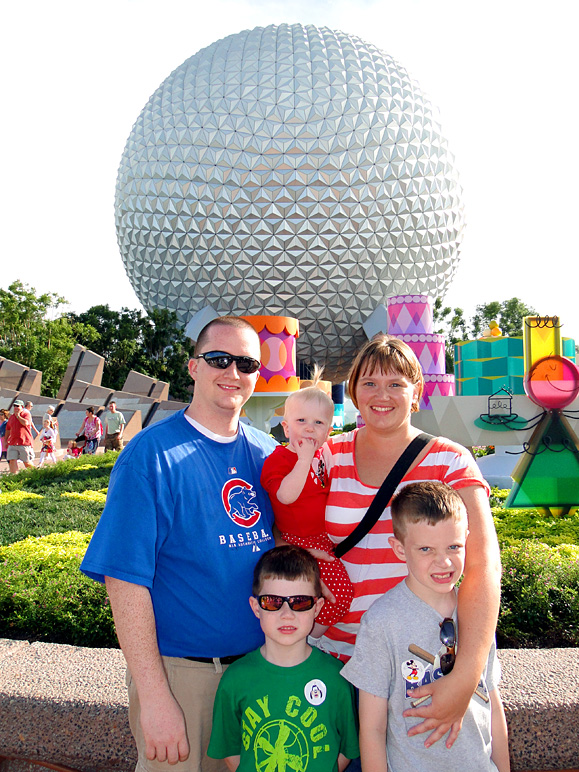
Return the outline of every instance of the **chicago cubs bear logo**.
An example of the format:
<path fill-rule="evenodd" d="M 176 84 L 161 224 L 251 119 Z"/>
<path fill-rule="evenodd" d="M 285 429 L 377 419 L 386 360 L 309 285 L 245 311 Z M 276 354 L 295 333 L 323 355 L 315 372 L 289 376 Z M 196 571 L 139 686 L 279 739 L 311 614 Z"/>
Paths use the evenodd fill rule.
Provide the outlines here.
<path fill-rule="evenodd" d="M 252 485 L 239 478 L 230 480 L 222 487 L 222 501 L 229 518 L 237 525 L 245 528 L 249 528 L 255 525 L 261 517 L 261 513 L 255 502 L 256 495 Z"/>

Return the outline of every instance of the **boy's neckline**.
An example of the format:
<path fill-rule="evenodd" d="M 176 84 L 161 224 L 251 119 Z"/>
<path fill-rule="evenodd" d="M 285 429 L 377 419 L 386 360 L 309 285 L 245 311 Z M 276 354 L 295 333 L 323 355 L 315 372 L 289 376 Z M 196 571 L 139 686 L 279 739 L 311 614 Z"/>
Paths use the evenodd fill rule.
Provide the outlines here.
<path fill-rule="evenodd" d="M 309 644 L 305 643 L 305 650 L 298 653 L 285 649 L 277 652 L 280 656 L 275 656 L 276 651 L 271 651 L 277 647 L 270 645 L 268 653 L 267 640 L 259 649 L 259 653 L 265 661 L 274 666 L 285 668 L 290 668 L 298 666 L 302 664 L 308 660 L 312 652 L 312 648 Z M 288 656 L 293 653 L 297 655 L 294 657 Z"/>
<path fill-rule="evenodd" d="M 438 595 L 434 599 L 437 603 L 433 603 L 427 598 L 414 591 L 408 584 L 408 577 L 404 577 L 404 583 L 409 592 L 429 606 L 444 618 L 448 617 L 452 617 L 457 607 L 457 589 L 455 585 L 450 592 Z"/>

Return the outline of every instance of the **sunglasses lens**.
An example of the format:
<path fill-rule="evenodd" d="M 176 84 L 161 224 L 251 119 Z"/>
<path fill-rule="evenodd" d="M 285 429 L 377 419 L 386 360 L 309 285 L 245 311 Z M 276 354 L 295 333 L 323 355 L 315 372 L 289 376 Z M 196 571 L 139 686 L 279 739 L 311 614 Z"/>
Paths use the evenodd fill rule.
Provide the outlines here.
<path fill-rule="evenodd" d="M 455 626 L 453 620 L 449 618 L 445 618 L 440 626 L 440 639 L 443 644 L 448 647 L 453 647 L 456 642 L 456 637 Z"/>
<path fill-rule="evenodd" d="M 281 596 L 271 595 L 260 595 L 258 599 L 259 604 L 262 609 L 268 611 L 275 611 L 280 609 L 283 604 L 284 600 Z"/>
<path fill-rule="evenodd" d="M 210 353 L 203 355 L 203 357 L 207 363 L 209 365 L 215 368 L 222 369 L 227 369 L 231 364 L 233 360 L 231 356 L 224 353 L 218 352 L 210 352 Z"/>
<path fill-rule="evenodd" d="M 455 656 L 454 652 L 450 652 L 446 654 L 440 656 L 440 668 L 443 675 L 447 675 L 452 671 L 455 661 Z"/>
<path fill-rule="evenodd" d="M 246 374 L 251 374 L 257 371 L 261 364 L 252 358 L 248 357 L 236 357 L 235 360 L 237 368 L 241 373 Z"/>
<path fill-rule="evenodd" d="M 261 366 L 260 362 L 250 357 L 242 356 L 237 357 L 224 352 L 217 351 L 213 352 L 208 352 L 199 356 L 204 359 L 206 363 L 212 367 L 226 370 L 234 361 L 239 372 L 246 374 L 251 374 L 256 372 Z"/>
<path fill-rule="evenodd" d="M 314 606 L 315 598 L 311 596 L 294 596 L 289 599 L 288 603 L 293 611 L 298 612 L 309 610 Z"/>

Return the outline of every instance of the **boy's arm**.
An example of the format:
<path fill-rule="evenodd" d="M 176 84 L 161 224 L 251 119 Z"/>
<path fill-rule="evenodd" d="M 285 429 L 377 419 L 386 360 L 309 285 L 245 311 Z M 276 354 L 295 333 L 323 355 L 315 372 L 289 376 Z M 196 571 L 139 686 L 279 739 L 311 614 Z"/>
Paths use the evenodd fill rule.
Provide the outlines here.
<path fill-rule="evenodd" d="M 231 772 L 235 772 L 240 764 L 240 755 L 233 756 L 225 757 L 224 761 L 227 767 Z"/>
<path fill-rule="evenodd" d="M 349 759 L 341 753 L 339 753 L 338 760 L 337 759 L 338 768 L 338 772 L 342 772 L 346 769 L 350 762 L 350 759 Z"/>
<path fill-rule="evenodd" d="M 277 491 L 277 497 L 280 503 L 287 505 L 294 503 L 301 494 L 307 480 L 316 448 L 314 441 L 304 440 L 299 440 L 296 445 L 297 461 L 293 468 L 283 479 Z"/>
<path fill-rule="evenodd" d="M 504 710 L 499 690 L 495 688 L 489 694 L 491 706 L 491 726 L 492 748 L 491 756 L 492 760 L 498 768 L 498 772 L 510 772 L 510 761 L 508 743 L 508 732 Z"/>
<path fill-rule="evenodd" d="M 386 736 L 388 699 L 379 697 L 360 689 L 359 694 L 359 706 L 360 728 L 359 734 L 362 769 L 372 772 L 387 772 Z"/>
<path fill-rule="evenodd" d="M 445 745 L 450 748 L 458 736 L 467 707 L 485 666 L 495 631 L 500 599 L 500 555 L 486 491 L 480 486 L 470 486 L 457 491 L 466 505 L 469 522 L 469 536 L 467 542 L 465 572 L 458 596 L 458 614 L 460 634 L 460 643 L 453 671 L 448 675 L 416 690 L 416 698 L 432 694 L 432 703 L 403 712 L 404 717 L 419 717 L 426 720 L 410 729 L 409 736 L 431 731 L 424 745 L 429 747 L 451 730 Z"/>

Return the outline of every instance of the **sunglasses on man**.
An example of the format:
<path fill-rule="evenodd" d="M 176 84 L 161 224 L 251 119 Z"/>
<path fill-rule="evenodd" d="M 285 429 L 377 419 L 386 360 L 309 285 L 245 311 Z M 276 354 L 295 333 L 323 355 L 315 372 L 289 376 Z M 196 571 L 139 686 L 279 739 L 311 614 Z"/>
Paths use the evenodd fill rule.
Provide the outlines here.
<path fill-rule="evenodd" d="M 260 361 L 248 356 L 237 356 L 221 351 L 211 351 L 194 356 L 195 359 L 202 359 L 210 366 L 218 369 L 225 370 L 235 363 L 238 371 L 243 374 L 254 374 L 261 366 Z"/>

